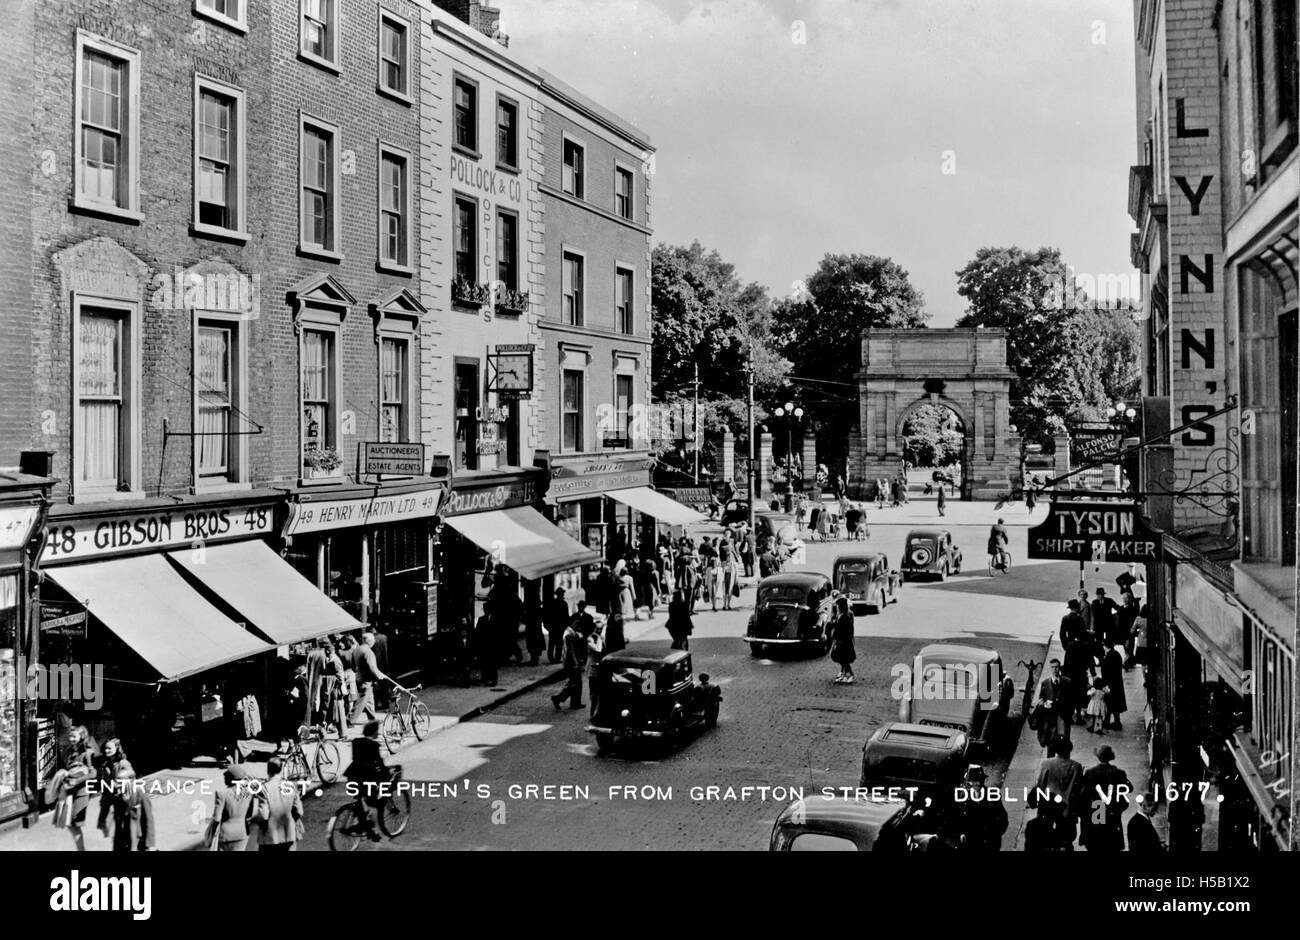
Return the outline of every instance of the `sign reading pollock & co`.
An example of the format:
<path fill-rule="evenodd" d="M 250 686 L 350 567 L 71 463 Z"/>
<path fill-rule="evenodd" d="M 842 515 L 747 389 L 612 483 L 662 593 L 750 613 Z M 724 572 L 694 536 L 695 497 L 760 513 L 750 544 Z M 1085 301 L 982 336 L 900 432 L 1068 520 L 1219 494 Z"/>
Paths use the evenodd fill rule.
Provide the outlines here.
<path fill-rule="evenodd" d="M 413 492 L 371 495 L 344 499 L 307 501 L 292 504 L 284 535 L 289 536 L 316 531 L 412 520 L 437 516 L 444 488 L 437 487 Z"/>
<path fill-rule="evenodd" d="M 147 511 L 105 518 L 53 520 L 46 528 L 41 564 L 52 564 L 141 549 L 158 549 L 266 535 L 271 533 L 274 513 L 269 505 L 262 505 Z"/>
<path fill-rule="evenodd" d="M 1162 535 L 1149 526 L 1134 504 L 1090 502 L 1057 502 L 1052 504 L 1044 522 L 1030 529 L 1028 557 L 1034 559 L 1067 560 L 1083 562 L 1151 562 L 1160 556 Z"/>
<path fill-rule="evenodd" d="M 522 479 L 499 484 L 468 488 L 454 489 L 448 496 L 442 515 L 450 516 L 489 511 L 532 504 L 537 498 L 536 483 L 530 479 Z"/>

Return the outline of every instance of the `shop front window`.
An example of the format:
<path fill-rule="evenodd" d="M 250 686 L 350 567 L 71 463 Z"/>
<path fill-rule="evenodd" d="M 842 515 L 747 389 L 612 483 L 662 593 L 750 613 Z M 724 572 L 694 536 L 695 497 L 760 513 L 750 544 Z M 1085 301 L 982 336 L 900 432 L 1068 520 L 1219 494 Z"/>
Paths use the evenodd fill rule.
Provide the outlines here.
<path fill-rule="evenodd" d="M 19 617 L 18 613 L 19 583 L 16 575 L 0 576 L 0 799 L 18 790 L 20 783 L 17 746 L 20 729 L 18 688 L 21 679 L 17 654 Z"/>

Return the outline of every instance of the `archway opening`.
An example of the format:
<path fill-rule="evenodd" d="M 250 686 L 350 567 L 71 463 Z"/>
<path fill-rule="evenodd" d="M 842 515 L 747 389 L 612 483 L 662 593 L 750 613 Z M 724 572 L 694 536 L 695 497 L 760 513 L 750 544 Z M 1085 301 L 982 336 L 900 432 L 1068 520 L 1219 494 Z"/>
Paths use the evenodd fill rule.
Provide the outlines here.
<path fill-rule="evenodd" d="M 908 467 L 909 489 L 925 495 L 937 495 L 937 489 L 942 485 L 948 498 L 960 498 L 963 492 L 968 463 L 966 428 L 960 414 L 948 405 L 938 402 L 926 402 L 916 406 L 906 416 L 901 431 L 902 452 Z"/>

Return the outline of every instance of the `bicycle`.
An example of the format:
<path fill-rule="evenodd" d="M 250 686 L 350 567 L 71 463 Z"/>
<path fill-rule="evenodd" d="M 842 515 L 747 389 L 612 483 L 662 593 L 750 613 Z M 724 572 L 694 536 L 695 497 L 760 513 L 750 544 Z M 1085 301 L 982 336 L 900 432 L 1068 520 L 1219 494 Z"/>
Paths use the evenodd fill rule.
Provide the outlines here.
<path fill-rule="evenodd" d="M 990 554 L 988 560 L 988 569 L 990 577 L 996 577 L 1001 575 L 1005 575 L 1009 572 L 1012 560 L 1010 552 L 1003 548 L 1000 552 Z"/>
<path fill-rule="evenodd" d="M 327 740 L 323 726 L 316 725 L 310 726 L 304 725 L 299 727 L 297 737 L 289 743 L 289 749 L 283 760 L 283 773 L 287 780 L 311 780 L 311 767 L 314 763 L 316 777 L 322 784 L 331 784 L 337 781 L 341 766 L 340 753 L 336 744 Z M 316 751 L 314 762 L 309 763 L 304 747 L 305 743 L 316 743 Z"/>
<path fill-rule="evenodd" d="M 1028 661 L 1020 660 L 1018 666 L 1026 668 L 1029 673 L 1023 690 L 1022 705 L 1022 715 L 1026 721 L 1029 719 L 1035 691 L 1034 673 L 1044 664 L 1032 660 Z"/>
<path fill-rule="evenodd" d="M 393 755 L 409 732 L 413 734 L 417 740 L 423 740 L 429 732 L 431 721 L 427 706 L 416 699 L 415 692 L 419 690 L 419 685 L 409 690 L 393 682 L 397 695 L 381 725 L 381 737 L 388 752 Z"/>
<path fill-rule="evenodd" d="M 368 822 L 369 814 L 366 804 L 367 799 L 364 790 L 357 797 L 339 809 L 327 824 L 328 840 L 331 851 L 355 851 L 372 833 Z M 411 800 L 409 792 L 402 786 L 402 769 L 400 765 L 390 767 L 390 779 L 386 785 L 381 786 L 377 804 L 378 826 L 383 835 L 391 840 L 399 836 L 408 825 L 411 813 Z"/>

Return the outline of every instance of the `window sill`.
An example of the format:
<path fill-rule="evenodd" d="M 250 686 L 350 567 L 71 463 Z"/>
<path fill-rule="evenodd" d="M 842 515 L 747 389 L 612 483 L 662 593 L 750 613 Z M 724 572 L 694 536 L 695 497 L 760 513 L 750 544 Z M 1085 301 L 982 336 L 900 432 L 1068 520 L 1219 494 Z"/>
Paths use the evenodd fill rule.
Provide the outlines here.
<path fill-rule="evenodd" d="M 306 245 L 300 243 L 298 247 L 298 253 L 300 256 L 316 258 L 334 262 L 342 262 L 345 256 L 340 252 L 314 246 Z"/>
<path fill-rule="evenodd" d="M 1295 125 L 1288 120 L 1280 123 L 1270 134 L 1265 143 L 1261 160 L 1262 166 L 1273 167 L 1281 165 L 1296 145 L 1297 135 Z"/>
<path fill-rule="evenodd" d="M 83 489 L 70 495 L 70 502 L 75 503 L 117 502 L 141 500 L 146 498 L 147 494 L 142 490 L 131 490 L 127 491 Z"/>
<path fill-rule="evenodd" d="M 201 18 L 215 23 L 230 29 L 242 35 L 246 35 L 248 31 L 246 23 L 229 18 L 216 11 L 205 8 L 196 1 L 194 8 L 194 15 Z"/>
<path fill-rule="evenodd" d="M 205 237 L 223 241 L 245 244 L 251 239 L 250 233 L 244 231 L 232 230 L 193 221 L 190 226 L 190 235 L 197 237 Z"/>
<path fill-rule="evenodd" d="M 376 264 L 376 271 L 401 275 L 410 277 L 415 274 L 414 268 L 408 265 L 404 265 L 380 260 Z"/>
<path fill-rule="evenodd" d="M 479 151 L 469 148 L 457 143 L 453 143 L 453 151 L 476 161 L 482 160 L 482 155 Z"/>
<path fill-rule="evenodd" d="M 413 101 L 409 94 L 404 92 L 389 88 L 381 84 L 377 84 L 376 89 L 377 93 L 394 101 L 409 107 L 413 105 Z"/>
<path fill-rule="evenodd" d="M 521 318 L 523 311 L 511 308 L 507 308 L 498 306 L 493 310 L 497 319 L 516 320 Z"/>
<path fill-rule="evenodd" d="M 193 495 L 202 495 L 222 493 L 251 491 L 253 487 L 252 482 L 232 482 L 226 481 L 201 482 L 191 488 Z"/>
<path fill-rule="evenodd" d="M 300 49 L 298 53 L 299 60 L 315 66 L 336 76 L 341 75 L 341 71 L 337 64 L 326 59 L 317 56 L 304 50 Z"/>
<path fill-rule="evenodd" d="M 77 194 L 70 202 L 70 209 L 77 211 L 93 214 L 101 217 L 140 224 L 144 219 L 144 214 L 136 210 L 124 208 L 110 204 L 93 201 Z"/>
<path fill-rule="evenodd" d="M 495 165 L 497 170 L 511 175 L 518 176 L 521 174 L 521 170 L 519 166 L 499 162 Z"/>
<path fill-rule="evenodd" d="M 327 477 L 316 477 L 300 476 L 298 480 L 298 485 L 303 487 L 328 486 L 336 486 L 348 483 L 346 476 L 342 475 Z"/>

